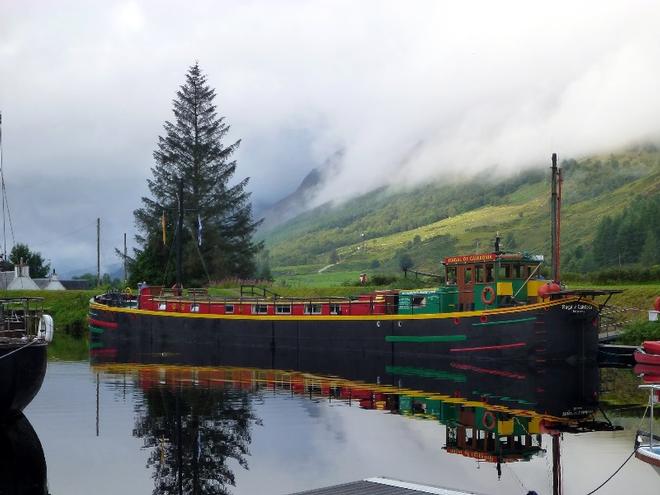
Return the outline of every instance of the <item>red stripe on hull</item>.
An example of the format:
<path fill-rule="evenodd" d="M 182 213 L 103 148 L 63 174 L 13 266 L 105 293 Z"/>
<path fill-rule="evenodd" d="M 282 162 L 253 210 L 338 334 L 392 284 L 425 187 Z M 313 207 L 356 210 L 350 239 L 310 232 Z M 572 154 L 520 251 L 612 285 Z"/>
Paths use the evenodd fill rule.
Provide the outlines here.
<path fill-rule="evenodd" d="M 457 369 L 465 370 L 480 373 L 522 380 L 522 379 L 526 379 L 526 375 L 507 371 L 482 368 L 471 365 L 459 363 L 455 363 L 451 362 L 450 366 Z"/>
<path fill-rule="evenodd" d="M 515 348 L 522 347 L 526 345 L 523 341 L 518 343 L 501 345 L 491 346 L 476 347 L 466 348 L 458 348 L 450 349 L 450 352 L 476 352 L 494 350 L 510 349 Z"/>
<path fill-rule="evenodd" d="M 111 329 L 116 329 L 119 325 L 115 322 L 109 322 L 90 318 L 89 320 L 89 324 L 94 326 Z"/>
<path fill-rule="evenodd" d="M 114 348 L 105 348 L 103 349 L 91 349 L 90 351 L 90 355 L 94 357 L 115 357 L 118 353 L 118 349 Z"/>

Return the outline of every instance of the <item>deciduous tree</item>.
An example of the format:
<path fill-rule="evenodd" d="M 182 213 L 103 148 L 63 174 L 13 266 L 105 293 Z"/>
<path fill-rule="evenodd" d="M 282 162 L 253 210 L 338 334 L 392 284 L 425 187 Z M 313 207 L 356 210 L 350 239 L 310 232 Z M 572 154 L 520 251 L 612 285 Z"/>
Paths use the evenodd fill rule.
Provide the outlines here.
<path fill-rule="evenodd" d="M 50 263 L 46 263 L 40 252 L 32 252 L 29 248 L 27 244 L 17 243 L 12 249 L 9 256 L 9 261 L 14 265 L 18 265 L 21 261 L 29 267 L 31 277 L 36 278 L 45 278 L 49 273 L 51 268 Z"/>

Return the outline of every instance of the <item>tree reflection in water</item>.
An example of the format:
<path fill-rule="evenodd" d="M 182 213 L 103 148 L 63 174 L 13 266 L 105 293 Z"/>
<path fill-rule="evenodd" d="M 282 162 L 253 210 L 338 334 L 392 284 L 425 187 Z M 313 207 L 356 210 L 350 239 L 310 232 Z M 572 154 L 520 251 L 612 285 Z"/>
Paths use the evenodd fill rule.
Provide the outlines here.
<path fill-rule="evenodd" d="M 155 386 L 144 389 L 144 404 L 138 407 L 134 436 L 144 439 L 144 446 L 152 450 L 146 466 L 153 469 L 154 489 L 152 494 L 230 494 L 228 486 L 235 486 L 235 477 L 231 466 L 233 458 L 243 469 L 248 469 L 249 446 L 251 442 L 250 427 L 261 422 L 253 413 L 250 394 L 247 390 L 187 386 L 179 382 L 173 386 Z"/>

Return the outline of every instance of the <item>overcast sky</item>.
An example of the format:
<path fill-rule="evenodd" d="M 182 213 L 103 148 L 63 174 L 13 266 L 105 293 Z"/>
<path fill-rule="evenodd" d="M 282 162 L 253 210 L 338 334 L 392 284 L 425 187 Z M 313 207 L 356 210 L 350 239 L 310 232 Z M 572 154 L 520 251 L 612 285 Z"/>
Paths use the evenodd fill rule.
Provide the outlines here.
<path fill-rule="evenodd" d="M 189 66 L 197 59 L 218 95 L 219 112 L 232 127 L 228 140 L 242 138 L 236 178 L 249 177 L 255 203 L 266 204 L 292 191 L 307 172 L 338 150 L 345 150 L 337 178 L 320 194 L 319 201 L 352 194 L 389 182 L 399 184 L 420 181 L 432 175 L 456 176 L 497 164 L 502 170 L 546 165 L 552 151 L 566 158 L 612 149 L 660 135 L 660 33 L 660 3 L 649 1 L 516 2 L 468 1 L 248 1 L 22 1 L 0 0 L 0 109 L 3 115 L 4 167 L 16 242 L 24 242 L 45 255 L 59 272 L 96 271 L 96 217 L 102 218 L 102 265 L 118 263 L 112 248 L 121 246 L 123 232 L 134 235 L 132 211 L 139 206 L 153 162 L 151 155 L 164 121 L 171 118 L 171 101 Z"/>

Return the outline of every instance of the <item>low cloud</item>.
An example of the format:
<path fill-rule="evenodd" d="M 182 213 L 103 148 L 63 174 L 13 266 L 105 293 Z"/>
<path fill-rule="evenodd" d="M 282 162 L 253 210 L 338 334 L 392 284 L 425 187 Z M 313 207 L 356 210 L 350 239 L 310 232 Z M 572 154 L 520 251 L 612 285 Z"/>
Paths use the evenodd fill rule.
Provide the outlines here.
<path fill-rule="evenodd" d="M 4 117 L 5 171 L 18 238 L 39 249 L 57 265 L 89 267 L 95 264 L 95 239 L 74 235 L 58 246 L 47 240 L 101 216 L 109 244 L 120 245 L 123 232 L 133 233 L 132 210 L 139 206 L 153 162 L 150 157 L 165 120 L 171 118 L 171 101 L 189 65 L 198 60 L 218 94 L 219 111 L 232 127 L 228 142 L 242 137 L 237 178 L 248 176 L 255 203 L 271 203 L 294 189 L 307 172 L 341 149 L 345 152 L 336 176 L 318 195 L 317 202 L 345 197 L 385 184 L 412 184 L 434 178 L 474 174 L 494 164 L 503 172 L 546 163 L 552 151 L 566 158 L 615 149 L 637 140 L 654 139 L 660 134 L 660 102 L 654 93 L 660 85 L 660 45 L 657 41 L 660 6 L 647 1 L 557 2 L 547 6 L 525 2 L 395 2 L 201 1 L 192 3 L 159 1 L 93 3 L 73 0 L 5 3 L 0 18 L 0 108 Z M 104 264 L 117 263 L 110 249 L 104 255 Z"/>

